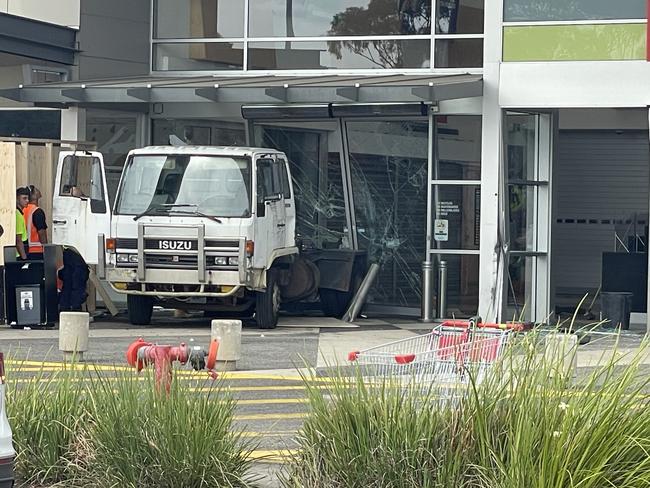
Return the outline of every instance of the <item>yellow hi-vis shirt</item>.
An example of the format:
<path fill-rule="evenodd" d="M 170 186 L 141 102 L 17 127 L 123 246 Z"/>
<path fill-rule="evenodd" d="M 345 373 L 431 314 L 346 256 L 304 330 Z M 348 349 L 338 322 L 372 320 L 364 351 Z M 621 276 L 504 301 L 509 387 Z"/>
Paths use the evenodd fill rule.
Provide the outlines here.
<path fill-rule="evenodd" d="M 16 236 L 19 236 L 20 240 L 24 242 L 28 240 L 28 237 L 23 214 L 16 208 Z M 20 253 L 16 252 L 16 256 L 18 257 Z"/>

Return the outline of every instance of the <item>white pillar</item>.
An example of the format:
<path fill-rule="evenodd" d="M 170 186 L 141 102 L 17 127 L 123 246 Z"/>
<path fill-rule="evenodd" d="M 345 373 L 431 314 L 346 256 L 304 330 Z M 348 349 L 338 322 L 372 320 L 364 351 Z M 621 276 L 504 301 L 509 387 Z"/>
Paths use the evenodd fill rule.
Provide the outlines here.
<path fill-rule="evenodd" d="M 501 156 L 502 116 L 499 101 L 499 84 L 502 47 L 502 22 L 503 0 L 485 0 L 485 21 L 483 87 L 481 171 L 481 210 L 479 288 L 479 315 L 486 321 L 496 320 L 501 301 L 502 294 L 499 288 L 499 273 L 496 248 L 498 239 L 499 199 L 499 164 Z"/>
<path fill-rule="evenodd" d="M 82 361 L 84 352 L 88 350 L 89 334 L 89 314 L 86 312 L 61 312 L 59 323 L 59 350 L 63 352 L 64 359 L 71 360 Z"/>
<path fill-rule="evenodd" d="M 219 343 L 216 368 L 219 371 L 230 371 L 236 369 L 236 361 L 240 359 L 241 355 L 241 344 L 242 322 L 239 320 L 213 320 L 211 324 L 211 340 L 216 339 Z"/>
<path fill-rule="evenodd" d="M 67 109 L 61 110 L 61 139 L 67 141 L 86 141 L 86 109 L 75 107 L 71 107 Z"/>

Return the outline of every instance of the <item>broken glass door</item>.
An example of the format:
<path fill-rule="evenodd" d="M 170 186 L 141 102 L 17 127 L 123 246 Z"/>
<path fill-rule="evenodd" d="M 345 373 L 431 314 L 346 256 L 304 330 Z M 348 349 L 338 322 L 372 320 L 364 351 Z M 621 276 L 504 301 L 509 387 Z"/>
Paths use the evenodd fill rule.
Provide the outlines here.
<path fill-rule="evenodd" d="M 287 155 L 292 175 L 295 194 L 296 210 L 296 228 L 297 240 L 308 247 L 326 248 L 352 248 L 348 230 L 341 161 L 341 138 L 337 123 L 325 122 L 310 122 L 290 124 L 284 122 L 279 124 L 269 123 L 255 126 L 255 143 L 261 146 L 278 149 Z"/>
<path fill-rule="evenodd" d="M 356 228 L 356 236 L 359 248 L 368 251 L 369 262 L 380 263 L 380 271 L 369 297 L 371 303 L 413 308 L 419 307 L 421 298 L 421 264 L 425 253 L 427 206 L 428 136 L 428 120 L 372 120 L 368 121 L 346 121 L 346 128 L 350 171 Z"/>

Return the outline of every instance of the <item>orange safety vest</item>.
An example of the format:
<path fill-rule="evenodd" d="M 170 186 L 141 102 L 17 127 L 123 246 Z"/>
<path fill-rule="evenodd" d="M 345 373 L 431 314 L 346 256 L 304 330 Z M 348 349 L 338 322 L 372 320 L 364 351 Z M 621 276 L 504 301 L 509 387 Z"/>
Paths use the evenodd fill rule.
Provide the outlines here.
<path fill-rule="evenodd" d="M 29 202 L 23 210 L 23 214 L 25 221 L 28 238 L 28 253 L 43 253 L 43 245 L 41 244 L 37 229 L 33 224 L 33 213 L 40 208 L 35 204 Z"/>

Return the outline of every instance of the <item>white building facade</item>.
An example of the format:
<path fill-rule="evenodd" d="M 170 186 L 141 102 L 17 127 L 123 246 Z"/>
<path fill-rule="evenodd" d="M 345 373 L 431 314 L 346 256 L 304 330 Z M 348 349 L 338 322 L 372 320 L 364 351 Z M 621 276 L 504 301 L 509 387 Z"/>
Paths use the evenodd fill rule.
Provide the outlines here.
<path fill-rule="evenodd" d="M 32 86 L 2 93 L 10 99 L 37 106 L 58 107 L 62 112 L 62 138 L 96 141 L 109 160 L 109 191 L 114 194 L 125 153 L 135 146 L 169 143 L 170 135 L 194 144 L 271 146 L 286 152 L 292 165 L 298 202 L 298 231 L 308 246 L 361 248 L 382 267 L 369 304 L 379 312 L 421 314 L 423 262 L 434 266 L 432 306 L 438 312 L 441 285 L 447 298 L 442 315 L 461 317 L 479 313 L 486 319 L 521 317 L 541 322 L 576 307 L 587 292 L 591 301 L 598 290 L 634 292 L 634 313 L 647 312 L 647 248 L 650 166 L 648 151 L 647 24 L 646 0 L 617 1 L 591 0 L 155 0 L 129 22 L 127 5 L 122 13 L 125 36 L 107 36 L 93 52 L 111 51 L 112 71 L 101 65 L 101 55 L 78 61 L 79 81 Z M 142 42 L 128 42 L 147 28 L 146 56 L 142 54 Z M 92 45 L 90 14 L 87 35 L 81 10 L 80 34 Z M 436 272 L 444 261 L 447 281 L 440 285 Z"/>

